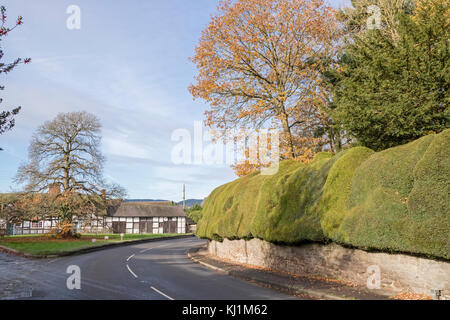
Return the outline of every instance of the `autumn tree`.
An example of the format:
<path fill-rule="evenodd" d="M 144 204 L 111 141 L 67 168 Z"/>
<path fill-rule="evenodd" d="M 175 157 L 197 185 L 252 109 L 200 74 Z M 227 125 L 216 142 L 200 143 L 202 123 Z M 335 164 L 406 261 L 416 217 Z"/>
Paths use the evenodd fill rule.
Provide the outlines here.
<path fill-rule="evenodd" d="M 16 223 L 21 221 L 23 217 L 23 212 L 17 209 L 17 205 L 19 202 L 20 194 L 10 193 L 8 194 L 0 194 L 0 219 L 7 225 L 11 223 Z"/>
<path fill-rule="evenodd" d="M 21 107 L 16 107 L 9 111 L 0 111 L 0 135 L 10 130 L 14 127 L 15 123 L 14 117 L 19 113 Z M 0 32 L 0 43 L 5 36 L 6 36 L 17 27 L 23 24 L 23 19 L 20 15 L 17 19 L 14 26 L 11 28 L 5 26 L 7 19 L 6 13 L 6 9 L 3 5 L 0 8 L 1 21 Z M 5 74 L 10 72 L 18 65 L 22 63 L 28 63 L 32 60 L 29 58 L 24 59 L 18 58 L 14 61 L 5 63 L 1 61 L 4 55 L 4 53 L 1 44 L 0 47 L 0 74 Z M 5 86 L 0 86 L 0 90 L 4 90 Z M 3 101 L 0 97 L 0 103 Z"/>
<path fill-rule="evenodd" d="M 29 148 L 29 161 L 19 167 L 16 177 L 16 182 L 24 185 L 25 195 L 21 204 L 25 211 L 41 216 L 57 214 L 63 220 L 70 223 L 74 215 L 96 214 L 105 210 L 107 199 L 120 198 L 125 195 L 124 189 L 117 185 L 106 183 L 103 177 L 103 165 L 105 160 L 99 149 L 101 140 L 100 132 L 101 126 L 99 119 L 95 116 L 86 112 L 59 113 L 56 118 L 41 125 L 33 136 Z"/>
<path fill-rule="evenodd" d="M 325 108 L 327 93 L 321 85 L 320 73 L 323 62 L 333 55 L 335 48 L 333 44 L 339 33 L 334 10 L 322 0 L 239 0 L 232 2 L 223 0 L 218 7 L 218 13 L 203 32 L 192 59 L 198 70 L 197 82 L 189 87 L 193 97 L 203 99 L 211 106 L 206 112 L 206 124 L 213 129 L 222 134 L 228 130 L 244 128 L 255 130 L 262 128 L 270 128 L 279 129 L 282 134 L 281 152 L 283 158 L 297 158 L 321 149 L 327 144 L 333 148 L 334 144 L 329 139 L 327 132 L 329 121 Z"/>

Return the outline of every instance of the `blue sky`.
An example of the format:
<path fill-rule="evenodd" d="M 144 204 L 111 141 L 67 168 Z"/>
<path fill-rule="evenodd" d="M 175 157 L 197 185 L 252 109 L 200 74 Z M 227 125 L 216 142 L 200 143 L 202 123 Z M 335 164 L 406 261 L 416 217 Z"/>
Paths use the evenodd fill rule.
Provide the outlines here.
<path fill-rule="evenodd" d="M 194 122 L 203 120 L 203 113 L 207 106 L 200 101 L 194 101 L 187 89 L 196 74 L 196 69 L 189 60 L 202 31 L 208 23 L 218 4 L 218 0 L 137 0 L 123 1 L 89 0 L 68 1 L 60 0 L 13 0 L 0 2 L 6 7 L 10 24 L 15 23 L 15 18 L 22 14 L 25 24 L 3 39 L 2 44 L 6 56 L 1 61 L 9 61 L 17 57 L 31 57 L 34 61 L 29 65 L 21 65 L 9 74 L 0 76 L 0 84 L 7 86 L 1 94 L 3 100 L 0 110 L 5 110 L 20 105 L 24 108 L 17 118 L 14 130 L 0 136 L 0 146 L 5 150 L 0 153 L 0 192 L 8 192 L 15 189 L 12 179 L 20 163 L 26 160 L 29 141 L 35 129 L 45 121 L 53 118 L 57 113 L 84 110 L 97 115 L 102 123 L 102 150 L 107 159 L 105 170 L 105 177 L 126 187 L 130 198 L 154 198 L 181 200 L 182 183 L 186 184 L 187 198 L 204 198 L 216 187 L 236 178 L 229 165 L 174 165 L 171 160 L 171 150 L 178 143 L 171 140 L 171 134 L 175 129 L 184 128 L 193 132 Z M 69 16 L 66 12 L 68 5 L 78 5 L 81 10 L 81 30 L 69 30 L 66 26 L 66 21 Z M 330 2 L 335 6 L 341 6 L 349 1 L 338 0 Z"/>

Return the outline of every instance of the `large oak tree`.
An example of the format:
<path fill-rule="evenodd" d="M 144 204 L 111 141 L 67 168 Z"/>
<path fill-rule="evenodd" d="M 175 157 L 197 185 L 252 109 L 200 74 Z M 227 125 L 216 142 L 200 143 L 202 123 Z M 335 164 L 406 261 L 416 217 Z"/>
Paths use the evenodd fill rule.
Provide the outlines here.
<path fill-rule="evenodd" d="M 320 72 L 324 60 L 334 55 L 334 44 L 339 32 L 334 10 L 322 0 L 238 0 L 233 2 L 223 1 L 219 4 L 218 13 L 203 32 L 193 58 L 199 72 L 195 83 L 189 88 L 193 96 L 205 100 L 211 107 L 206 112 L 206 124 L 220 133 L 233 129 L 242 129 L 276 128 L 281 131 L 282 143 L 281 147 L 282 157 L 295 158 L 304 155 L 311 155 L 311 149 L 319 150 L 329 142 L 330 135 L 326 133 L 329 123 L 326 112 L 327 94 L 321 85 Z"/>
<path fill-rule="evenodd" d="M 47 215 L 57 215 L 63 220 L 70 222 L 74 215 L 96 214 L 104 211 L 108 199 L 120 198 L 125 195 L 124 189 L 117 185 L 106 183 L 103 177 L 103 166 L 105 160 L 99 149 L 101 140 L 100 132 L 101 126 L 99 119 L 95 115 L 85 112 L 59 113 L 56 118 L 41 125 L 33 136 L 29 148 L 29 161 L 19 167 L 16 177 L 16 182 L 24 185 L 24 194 L 21 206 L 23 210 L 41 217 Z"/>

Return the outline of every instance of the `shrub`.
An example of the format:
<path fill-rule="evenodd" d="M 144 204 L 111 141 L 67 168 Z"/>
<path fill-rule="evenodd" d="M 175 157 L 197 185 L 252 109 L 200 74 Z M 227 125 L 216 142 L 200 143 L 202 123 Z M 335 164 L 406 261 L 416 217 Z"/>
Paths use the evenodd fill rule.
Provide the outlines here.
<path fill-rule="evenodd" d="M 74 232 L 74 226 L 76 226 L 72 223 L 66 222 L 58 222 L 55 227 L 54 227 L 47 233 L 50 235 L 58 239 L 75 238 L 79 237 L 79 235 L 78 234 Z"/>
<path fill-rule="evenodd" d="M 335 239 L 361 248 L 373 248 L 389 251 L 398 251 L 450 258 L 449 241 L 450 219 L 448 194 L 449 186 L 449 170 L 448 160 L 449 140 L 450 129 L 438 135 L 428 135 L 408 144 L 379 152 L 372 155 L 358 167 L 353 178 L 352 187 L 346 218 L 341 222 L 339 238 Z"/>
<path fill-rule="evenodd" d="M 198 223 L 202 216 L 202 209 L 198 209 L 196 210 L 191 210 L 187 212 L 187 216 L 191 219 L 196 223 Z"/>
<path fill-rule="evenodd" d="M 356 147 L 334 155 L 321 153 L 308 165 L 290 160 L 281 162 L 278 174 L 266 176 L 255 173 L 226 184 L 214 190 L 206 200 L 198 228 L 198 235 L 212 239 L 245 239 L 256 237 L 275 243 L 297 244 L 306 241 L 333 241 L 365 249 L 406 252 L 450 259 L 450 198 L 450 128 L 439 134 L 428 135 L 408 144 L 388 149 L 377 153 L 365 147 Z"/>
<path fill-rule="evenodd" d="M 252 232 L 255 237 L 266 239 L 267 241 L 285 243 L 299 243 L 305 241 L 320 241 L 324 239 L 324 236 L 320 226 L 320 217 L 315 209 L 317 202 L 321 196 L 327 175 L 334 161 L 331 154 L 321 153 L 314 158 L 311 164 L 307 165 L 300 164 L 293 161 L 293 166 L 291 170 L 282 170 L 277 174 L 272 176 L 268 176 L 261 187 L 259 195 L 259 201 L 257 205 L 257 213 L 252 226 Z"/>
<path fill-rule="evenodd" d="M 408 209 L 413 223 L 409 224 L 407 233 L 410 237 L 411 251 L 429 253 L 439 256 L 450 258 L 450 188 L 449 184 L 450 178 L 450 130 L 447 130 L 436 136 L 421 160 L 417 164 L 414 170 L 414 184 L 408 199 Z"/>
<path fill-rule="evenodd" d="M 320 226 L 320 218 L 313 208 L 320 198 L 327 175 L 333 161 L 330 161 L 331 154 L 319 153 L 309 166 L 289 159 L 280 163 L 278 174 L 265 176 L 255 173 L 236 180 L 214 190 L 206 200 L 203 211 L 203 218 L 199 223 L 197 232 L 199 236 L 211 238 L 215 234 L 221 237 L 235 239 L 254 237 L 265 239 L 272 242 L 295 243 L 303 241 L 318 241 L 324 239 Z"/>
<path fill-rule="evenodd" d="M 321 199 L 319 208 L 321 216 L 321 226 L 326 237 L 335 240 L 341 240 L 339 236 L 340 232 L 339 227 L 346 216 L 348 212 L 347 207 L 350 196 L 353 175 L 361 163 L 375 152 L 365 147 L 356 147 L 351 149 L 341 152 L 340 158 L 336 160 L 328 175 L 324 188 L 324 192 Z"/>

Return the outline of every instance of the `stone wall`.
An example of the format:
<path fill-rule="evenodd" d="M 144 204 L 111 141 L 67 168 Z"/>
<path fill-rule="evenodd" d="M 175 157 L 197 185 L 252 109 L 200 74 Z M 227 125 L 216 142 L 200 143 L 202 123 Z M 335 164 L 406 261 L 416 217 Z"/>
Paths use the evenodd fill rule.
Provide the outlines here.
<path fill-rule="evenodd" d="M 442 290 L 442 299 L 450 299 L 450 263 L 437 261 L 400 254 L 371 253 L 361 250 L 345 248 L 336 244 L 323 245 L 317 244 L 310 244 L 299 246 L 279 246 L 256 238 L 249 241 L 226 239 L 222 242 L 210 241 L 208 245 L 208 252 L 213 255 L 241 263 L 297 274 L 303 274 L 324 276 L 349 282 L 364 286 L 369 285 L 370 289 L 376 290 L 380 293 L 392 295 L 402 292 L 407 292 L 431 295 L 431 290 L 438 289 Z M 374 288 L 379 284 L 379 289 Z"/>

